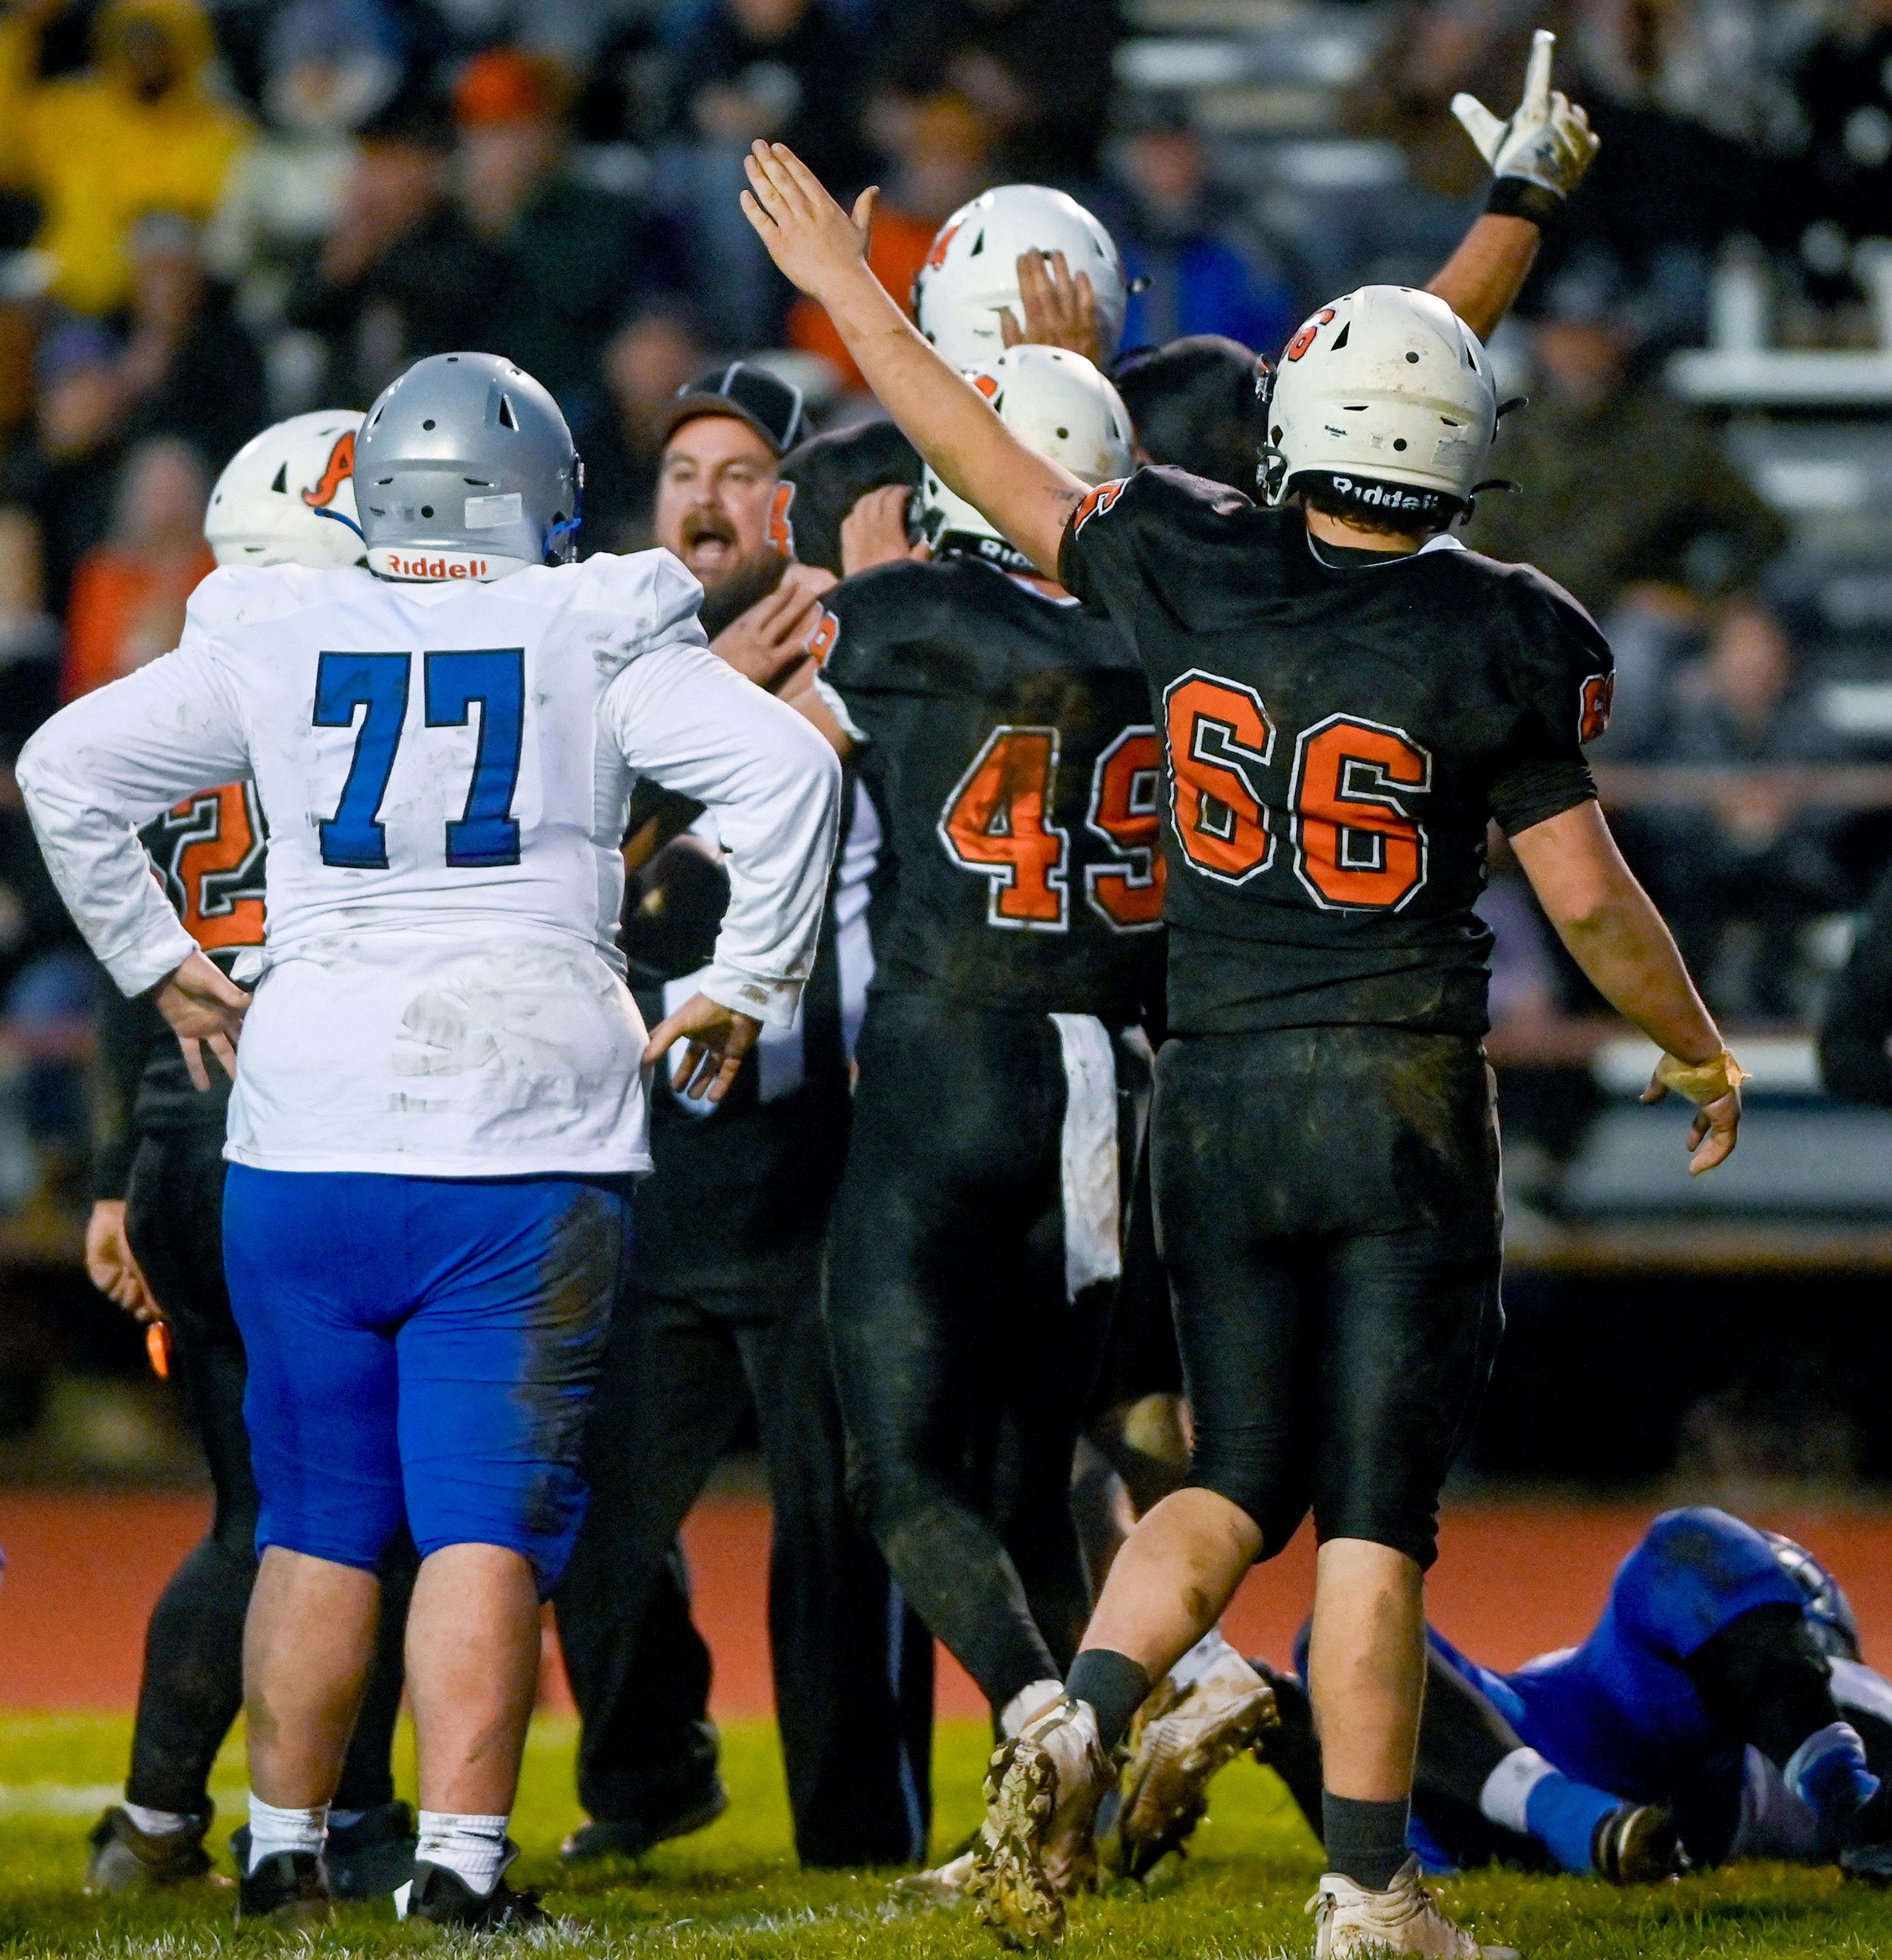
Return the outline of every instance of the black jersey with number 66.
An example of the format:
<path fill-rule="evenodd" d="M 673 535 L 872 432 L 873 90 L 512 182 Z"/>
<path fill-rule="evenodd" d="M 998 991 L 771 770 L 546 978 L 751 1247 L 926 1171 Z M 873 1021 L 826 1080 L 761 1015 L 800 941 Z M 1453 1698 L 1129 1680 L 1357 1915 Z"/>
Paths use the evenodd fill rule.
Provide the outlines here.
<path fill-rule="evenodd" d="M 1150 682 L 1164 740 L 1170 1026 L 1197 1034 L 1352 1023 L 1476 1036 L 1486 1029 L 1490 933 L 1472 908 L 1483 887 L 1487 823 L 1515 835 L 1595 796 L 1581 746 L 1606 724 L 1613 670 L 1607 644 L 1577 603 L 1531 568 L 1497 564 L 1441 536 L 1414 555 L 1338 550 L 1315 542 L 1298 509 L 1259 510 L 1239 493 L 1167 468 L 1149 468 L 1092 491 L 1073 514 L 1060 555 L 1064 583 L 1130 638 Z"/>
<path fill-rule="evenodd" d="M 847 581 L 828 595 L 828 617 L 818 630 L 823 689 L 858 741 L 862 777 L 882 818 L 886 852 L 869 912 L 877 991 L 924 992 L 971 1004 L 1137 1021 L 1161 996 L 1164 868 L 1157 851 L 1159 746 L 1141 667 L 1115 628 L 978 559 L 950 555 L 932 564 L 897 563 Z"/>

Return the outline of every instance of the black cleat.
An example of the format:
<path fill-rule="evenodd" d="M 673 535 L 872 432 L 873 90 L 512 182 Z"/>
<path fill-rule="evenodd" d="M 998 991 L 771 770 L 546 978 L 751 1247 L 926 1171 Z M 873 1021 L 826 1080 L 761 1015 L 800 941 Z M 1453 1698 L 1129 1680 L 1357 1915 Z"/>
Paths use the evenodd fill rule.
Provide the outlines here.
<path fill-rule="evenodd" d="M 93 1895 L 130 1896 L 189 1883 L 212 1876 L 212 1862 L 202 1843 L 215 1811 L 208 1809 L 189 1828 L 154 1836 L 140 1831 L 122 1806 L 108 1808 L 87 1836 L 91 1850 L 83 1883 L 84 1892 Z"/>
<path fill-rule="evenodd" d="M 568 1837 L 561 1848 L 561 1857 L 567 1863 L 580 1864 L 616 1856 L 636 1860 L 660 1843 L 684 1837 L 708 1827 L 722 1816 L 730 1803 L 728 1790 L 718 1775 L 708 1787 L 665 1816 L 653 1820 L 597 1820 L 584 1824 Z"/>
<path fill-rule="evenodd" d="M 323 1855 L 332 1895 L 338 1900 L 358 1901 L 386 1899 L 413 1876 L 416 1838 L 413 1815 L 407 1803 L 396 1801 L 373 1807 L 350 1825 L 329 1828 Z"/>
<path fill-rule="evenodd" d="M 573 1929 L 575 1922 L 559 1920 L 545 1910 L 536 1892 L 512 1890 L 505 1882 L 503 1869 L 491 1892 L 484 1895 L 472 1892 L 456 1872 L 418 1859 L 413 1866 L 414 1876 L 401 1909 L 402 1918 L 437 1927 L 483 1933 L 523 1931 L 544 1925 Z M 508 1863 L 517 1855 L 517 1847 L 507 1841 Z"/>
<path fill-rule="evenodd" d="M 255 1869 L 239 1879 L 237 1923 L 256 1922 L 291 1930 L 328 1923 L 332 1917 L 332 1895 L 320 1853 L 312 1852 L 281 1852 L 265 1857 Z"/>
<path fill-rule="evenodd" d="M 1679 1875 L 1684 1864 L 1678 1834 L 1671 1815 L 1660 1806 L 1623 1804 L 1599 1820 L 1592 1838 L 1592 1857 L 1595 1872 L 1612 1883 L 1623 1886 L 1658 1882 Z"/>

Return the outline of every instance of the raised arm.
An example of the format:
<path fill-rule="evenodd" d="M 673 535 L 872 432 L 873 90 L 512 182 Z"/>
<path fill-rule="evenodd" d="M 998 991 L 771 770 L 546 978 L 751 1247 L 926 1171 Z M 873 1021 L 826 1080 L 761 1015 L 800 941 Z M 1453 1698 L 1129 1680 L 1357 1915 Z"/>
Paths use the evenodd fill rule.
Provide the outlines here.
<path fill-rule="evenodd" d="M 1544 910 L 1574 959 L 1607 1001 L 1664 1052 L 1645 1100 L 1654 1101 L 1674 1089 L 1698 1106 L 1689 1138 L 1691 1173 L 1700 1174 L 1723 1162 L 1735 1147 L 1741 1112 L 1740 1071 L 1692 982 L 1667 927 L 1620 855 L 1597 803 L 1588 800 L 1512 835 L 1510 844 Z"/>
<path fill-rule="evenodd" d="M 1028 450 L 1008 431 L 984 399 L 926 342 L 879 284 L 867 263 L 866 249 L 876 192 L 863 192 L 851 218 L 786 145 L 757 142 L 746 162 L 751 189 L 742 196 L 743 210 L 784 275 L 825 307 L 871 390 L 947 486 L 971 501 L 1048 576 L 1054 577 L 1064 527 L 1087 488 L 1076 476 Z"/>
<path fill-rule="evenodd" d="M 1474 97 L 1462 94 L 1453 98 L 1453 110 L 1494 173 L 1488 207 L 1426 288 L 1447 303 L 1483 339 L 1503 319 L 1534 263 L 1544 227 L 1553 220 L 1589 167 L 1599 145 L 1584 110 L 1550 87 L 1556 37 L 1540 29 L 1534 37 L 1520 106 L 1508 121 L 1500 120 Z"/>

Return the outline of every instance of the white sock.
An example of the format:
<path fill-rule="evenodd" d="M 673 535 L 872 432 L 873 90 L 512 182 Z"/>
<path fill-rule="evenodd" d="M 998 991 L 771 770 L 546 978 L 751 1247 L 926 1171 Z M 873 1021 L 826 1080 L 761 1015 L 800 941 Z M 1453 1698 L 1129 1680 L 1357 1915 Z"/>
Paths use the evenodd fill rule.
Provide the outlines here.
<path fill-rule="evenodd" d="M 1029 1684 L 1011 1698 L 1000 1713 L 1000 1734 L 1008 1739 L 1017 1736 L 1029 1721 L 1064 1695 L 1063 1682 L 1049 1678 Z"/>
<path fill-rule="evenodd" d="M 126 1801 L 122 1807 L 133 1825 L 142 1833 L 148 1836 L 162 1836 L 176 1834 L 197 1825 L 201 1822 L 196 1816 L 149 1808 Z"/>
<path fill-rule="evenodd" d="M 482 1896 L 491 1894 L 508 1858 L 507 1834 L 510 1817 L 435 1812 L 423 1809 L 419 1813 L 416 1863 L 425 1862 L 453 1870 L 473 1892 Z"/>
<path fill-rule="evenodd" d="M 1547 1776 L 1554 1774 L 1553 1766 L 1534 1749 L 1522 1746 L 1507 1755 L 1487 1778 L 1480 1793 L 1479 1809 L 1487 1820 L 1520 1834 L 1531 1835 L 1525 1816 L 1531 1793 Z"/>
<path fill-rule="evenodd" d="M 1180 1686 L 1187 1687 L 1200 1681 L 1226 1658 L 1242 1659 L 1236 1650 L 1227 1641 L 1218 1624 L 1210 1628 L 1169 1670 L 1170 1677 Z"/>
<path fill-rule="evenodd" d="M 249 1821 L 251 1838 L 248 1873 L 253 1873 L 263 1859 L 285 1852 L 320 1852 L 325 1837 L 329 1808 L 326 1803 L 307 1809 L 279 1808 L 265 1803 L 252 1791 L 249 1798 Z"/>

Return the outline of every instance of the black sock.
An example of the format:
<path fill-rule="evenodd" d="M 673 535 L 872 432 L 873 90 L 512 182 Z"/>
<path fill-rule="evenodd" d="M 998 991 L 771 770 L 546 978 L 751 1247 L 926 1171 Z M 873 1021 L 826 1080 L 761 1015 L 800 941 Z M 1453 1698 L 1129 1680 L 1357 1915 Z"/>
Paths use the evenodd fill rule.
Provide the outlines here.
<path fill-rule="evenodd" d="M 1328 1869 L 1375 1892 L 1386 1888 L 1410 1856 L 1407 1838 L 1410 1800 L 1377 1801 L 1348 1799 L 1322 1790 L 1323 1834 Z"/>
<path fill-rule="evenodd" d="M 1065 1684 L 1067 1694 L 1090 1704 L 1095 1710 L 1101 1743 L 1108 1752 L 1122 1739 L 1137 1710 L 1150 1691 L 1151 1682 L 1146 1669 L 1127 1656 L 1111 1650 L 1086 1650 L 1076 1656 Z"/>

